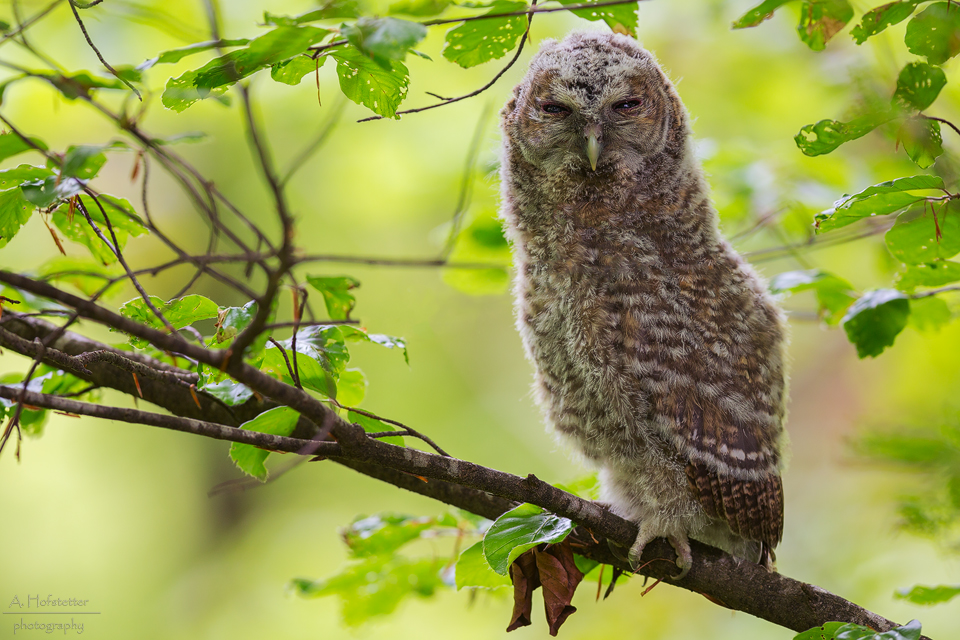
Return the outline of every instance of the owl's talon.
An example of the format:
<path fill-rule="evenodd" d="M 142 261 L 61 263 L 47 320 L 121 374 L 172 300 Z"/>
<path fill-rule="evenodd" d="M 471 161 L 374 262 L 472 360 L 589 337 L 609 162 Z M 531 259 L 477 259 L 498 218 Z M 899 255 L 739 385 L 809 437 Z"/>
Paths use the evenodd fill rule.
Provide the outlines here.
<path fill-rule="evenodd" d="M 692 553 L 689 542 L 686 536 L 668 536 L 667 539 L 676 552 L 677 556 L 676 564 L 681 569 L 680 573 L 673 577 L 673 580 L 681 580 L 688 574 L 692 566 Z"/>

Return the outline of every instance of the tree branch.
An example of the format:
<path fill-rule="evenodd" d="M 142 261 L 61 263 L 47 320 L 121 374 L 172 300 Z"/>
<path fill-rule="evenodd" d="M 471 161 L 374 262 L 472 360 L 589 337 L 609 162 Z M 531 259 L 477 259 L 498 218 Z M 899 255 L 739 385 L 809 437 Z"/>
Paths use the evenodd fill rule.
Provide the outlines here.
<path fill-rule="evenodd" d="M 574 538 L 578 554 L 625 569 L 626 565 L 612 554 L 603 538 L 627 548 L 636 537 L 636 526 L 593 503 L 562 491 L 532 476 L 523 478 L 460 460 L 378 442 L 361 433 L 356 440 L 347 432 L 347 442 L 339 442 L 339 450 L 330 460 L 394 485 L 468 510 L 488 518 L 495 518 L 518 502 L 531 502 L 580 524 Z M 641 573 L 705 595 L 729 608 L 742 611 L 797 631 L 805 630 L 833 620 L 852 622 L 885 631 L 896 624 L 820 588 L 771 572 L 758 565 L 736 559 L 708 546 L 693 541 L 694 565 L 687 577 L 678 582 L 671 577 L 676 571 L 673 550 L 666 541 L 658 539 L 647 545 L 641 561 L 647 564 Z M 175 402 L 173 396 L 160 393 L 156 401 L 176 415 L 190 412 L 193 400 L 182 396 Z M 19 318 L 10 328 L 20 330 L 43 321 L 33 318 Z M 109 313 L 83 309 L 81 314 L 96 315 L 102 321 L 111 319 Z M 157 333 L 166 338 L 174 338 L 140 325 L 143 335 Z M 154 382 L 174 391 L 180 387 L 168 381 Z M 10 274 L 0 271 L 0 280 L 12 284 Z M 227 419 L 226 424 L 236 424 L 244 418 L 238 416 Z M 271 379 L 299 396 L 300 391 Z M 298 443 L 321 444 L 312 440 L 295 439 Z M 250 377 L 255 389 L 262 381 Z M 103 347 L 90 341 L 89 348 Z M 229 440 L 234 432 L 222 432 Z M 208 435 L 202 428 L 197 435 Z M 31 395 L 27 402 L 38 400 Z M 117 315 L 114 319 L 128 320 Z"/>

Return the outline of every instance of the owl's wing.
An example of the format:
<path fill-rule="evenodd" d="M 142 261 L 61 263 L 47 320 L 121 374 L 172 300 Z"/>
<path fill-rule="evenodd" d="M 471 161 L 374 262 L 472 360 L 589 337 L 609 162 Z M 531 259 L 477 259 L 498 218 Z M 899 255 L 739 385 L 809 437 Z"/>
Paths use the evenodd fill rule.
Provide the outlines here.
<path fill-rule="evenodd" d="M 779 455 L 775 440 L 779 435 L 779 430 L 772 430 L 735 418 L 732 413 L 689 394 L 675 393 L 664 400 L 662 417 L 673 422 L 673 435 L 687 455 L 686 472 L 691 490 L 710 517 L 725 521 L 733 532 L 746 539 L 760 541 L 770 551 L 781 541 L 783 529 L 783 490 L 778 468 Z"/>

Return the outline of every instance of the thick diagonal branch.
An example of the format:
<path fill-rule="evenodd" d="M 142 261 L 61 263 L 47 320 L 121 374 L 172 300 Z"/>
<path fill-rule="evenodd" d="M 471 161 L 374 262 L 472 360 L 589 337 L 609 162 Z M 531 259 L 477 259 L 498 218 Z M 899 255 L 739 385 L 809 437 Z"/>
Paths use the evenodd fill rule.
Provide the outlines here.
<path fill-rule="evenodd" d="M 627 569 L 607 548 L 607 539 L 621 546 L 629 546 L 636 536 L 636 526 L 588 501 L 580 499 L 534 477 L 522 478 L 465 461 L 389 445 L 370 439 L 334 414 L 332 418 L 316 411 L 314 403 L 329 412 L 322 404 L 296 389 L 261 374 L 253 375 L 229 364 L 227 370 L 259 392 L 293 408 L 304 407 L 313 412 L 314 421 L 334 421 L 333 435 L 341 437 L 339 454 L 329 459 L 391 484 L 493 518 L 519 502 L 530 502 L 581 524 L 575 538 L 578 554 Z M 647 564 L 642 573 L 708 596 L 711 600 L 800 632 L 832 620 L 852 622 L 885 631 L 896 624 L 823 589 L 774 573 L 754 564 L 737 560 L 708 546 L 693 542 L 694 566 L 686 578 L 678 583 L 670 578 L 676 571 L 673 551 L 667 542 L 659 539 L 648 545 L 641 560 Z M 149 340 L 160 342 L 181 340 L 135 323 L 133 327 L 119 322 L 128 320 L 99 307 L 82 305 L 81 314 L 109 324 Z M 153 401 L 179 416 L 197 411 L 192 399 L 159 393 Z M 220 359 L 192 344 L 189 355 L 203 361 Z M 20 318 L 8 328 L 20 331 L 37 321 L 32 318 Z M 38 294 L 59 296 L 61 303 L 69 295 L 52 288 Z M 174 391 L 179 385 L 164 381 L 153 381 Z M 9 273 L 0 271 L 0 282 L 14 280 Z M 33 280 L 24 279 L 36 294 L 40 289 Z M 236 425 L 238 418 L 226 418 L 224 425 Z M 90 348 L 104 348 L 91 342 Z"/>

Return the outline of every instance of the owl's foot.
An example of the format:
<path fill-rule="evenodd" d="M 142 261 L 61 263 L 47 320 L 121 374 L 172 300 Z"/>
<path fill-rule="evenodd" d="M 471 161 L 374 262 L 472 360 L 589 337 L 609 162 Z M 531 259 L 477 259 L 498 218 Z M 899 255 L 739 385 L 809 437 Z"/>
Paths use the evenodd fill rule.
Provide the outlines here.
<path fill-rule="evenodd" d="M 667 539 L 677 554 L 676 564 L 681 569 L 680 573 L 673 577 L 674 580 L 679 580 L 685 577 L 692 566 L 692 553 L 688 539 L 685 533 L 677 536 L 667 536 Z M 636 540 L 629 551 L 627 560 L 632 570 L 636 572 L 641 566 L 640 558 L 647 543 L 658 535 L 654 532 L 646 531 L 642 525 Z"/>

